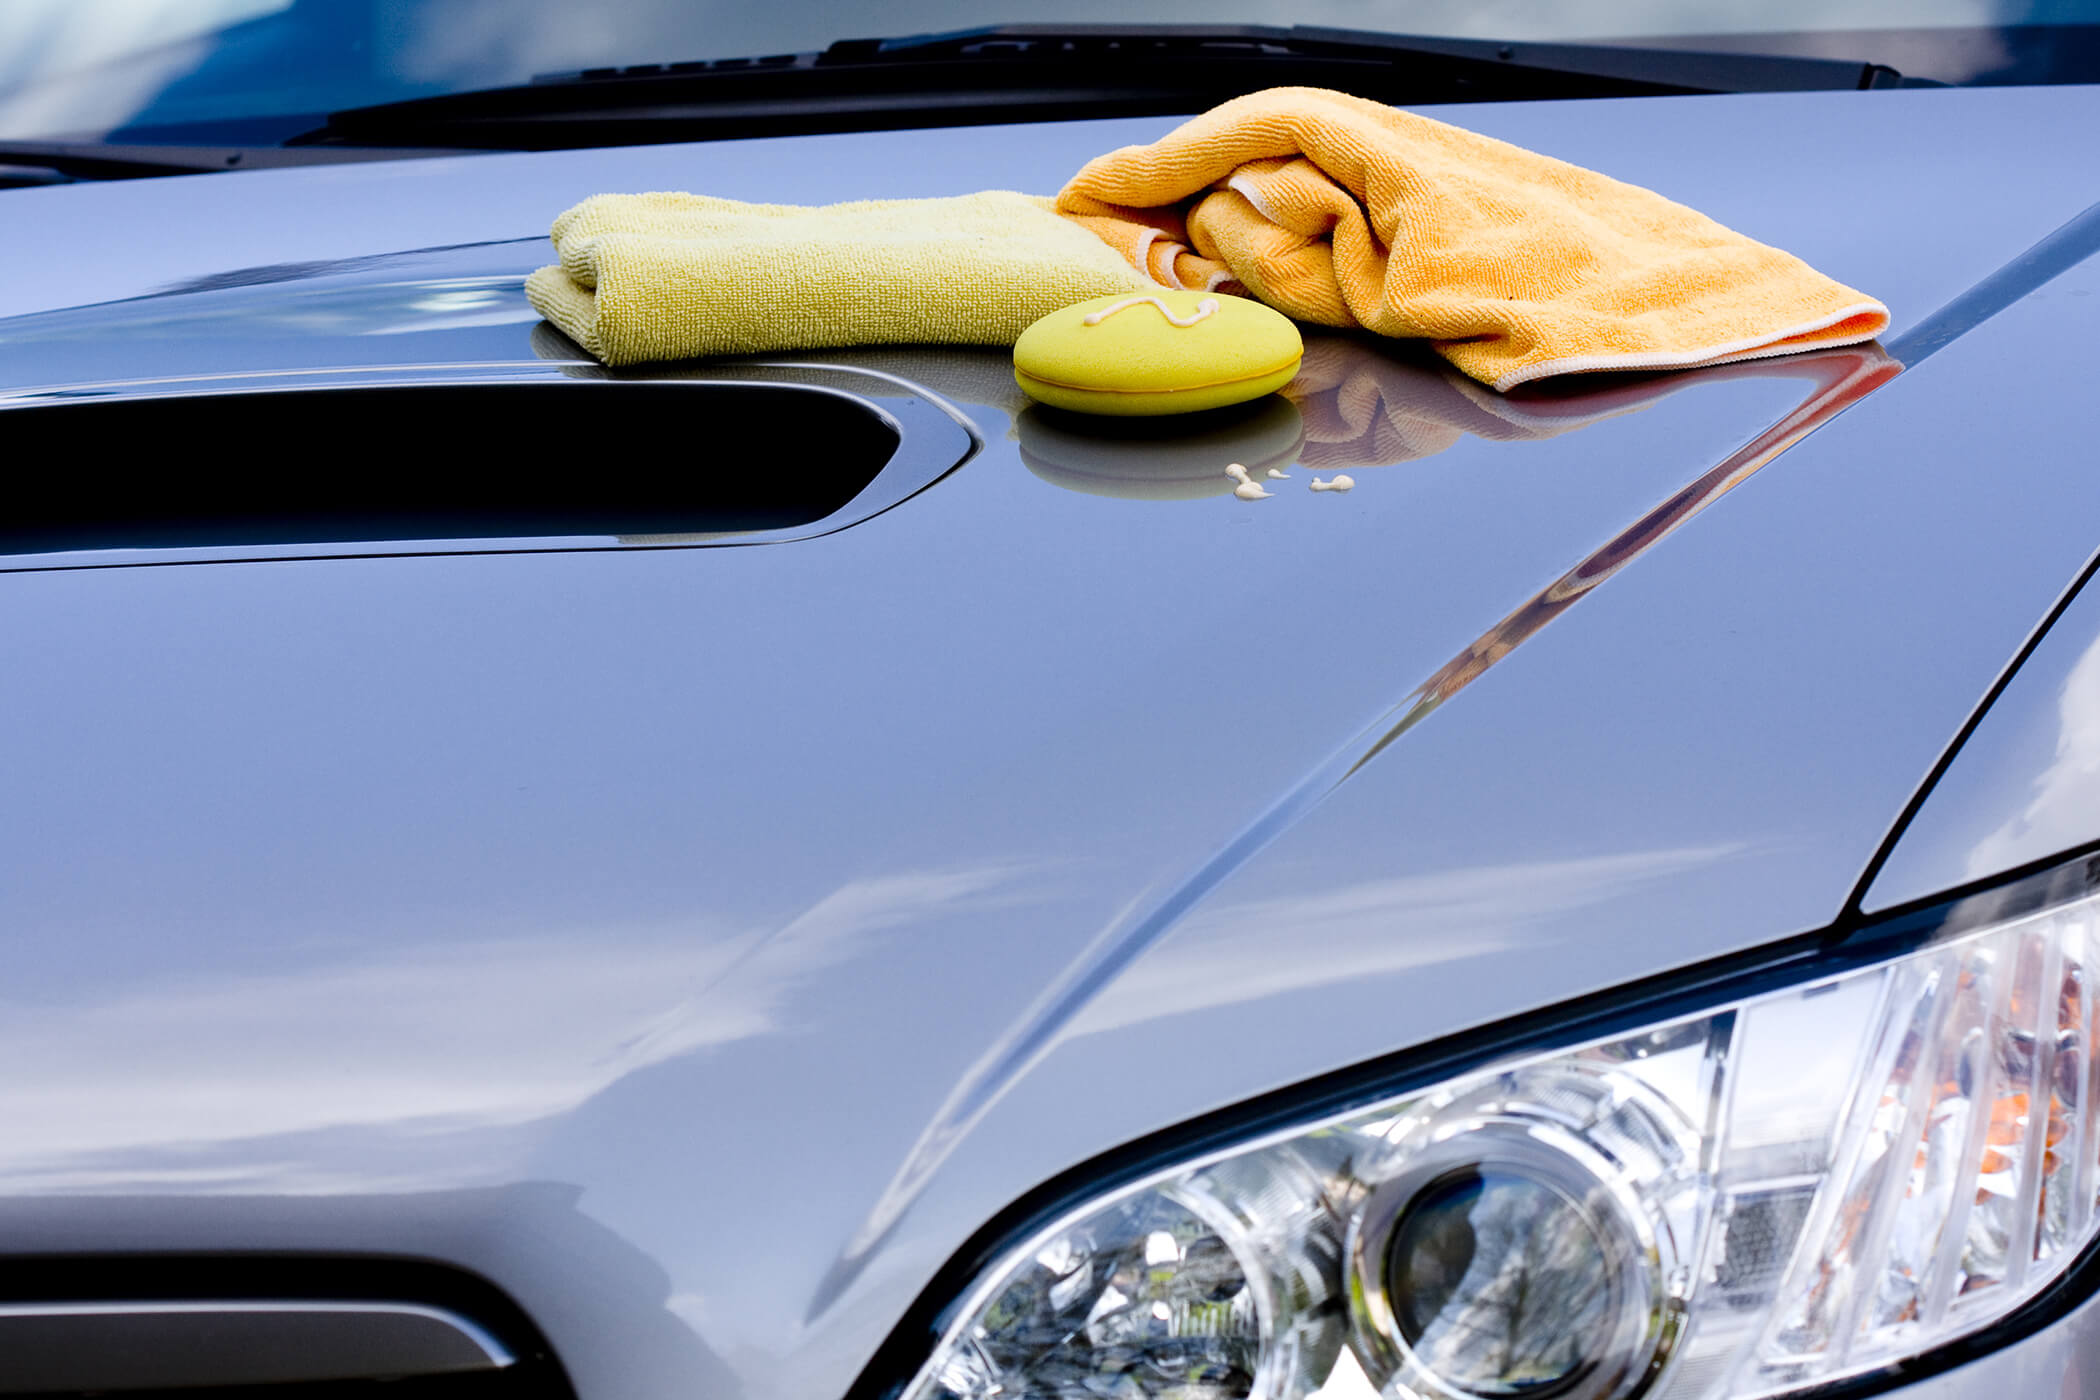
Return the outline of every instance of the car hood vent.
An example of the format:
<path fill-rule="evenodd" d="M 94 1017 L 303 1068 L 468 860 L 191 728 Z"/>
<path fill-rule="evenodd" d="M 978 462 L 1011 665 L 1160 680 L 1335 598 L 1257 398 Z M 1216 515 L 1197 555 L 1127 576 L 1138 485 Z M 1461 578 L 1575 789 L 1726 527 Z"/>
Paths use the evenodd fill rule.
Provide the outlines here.
<path fill-rule="evenodd" d="M 50 463 L 39 491 L 22 495 L 0 523 L 0 570 L 270 557 L 692 546 L 775 542 L 831 533 L 882 512 L 934 481 L 968 457 L 975 439 L 958 417 L 896 381 L 851 370 L 793 372 L 801 382 L 767 382 L 763 366 L 742 366 L 729 378 L 575 378 L 534 369 L 464 379 L 457 369 L 435 382 L 360 383 L 346 374 L 315 384 L 290 375 L 265 383 L 94 386 L 46 392 L 0 405 L 0 422 L 15 460 Z"/>

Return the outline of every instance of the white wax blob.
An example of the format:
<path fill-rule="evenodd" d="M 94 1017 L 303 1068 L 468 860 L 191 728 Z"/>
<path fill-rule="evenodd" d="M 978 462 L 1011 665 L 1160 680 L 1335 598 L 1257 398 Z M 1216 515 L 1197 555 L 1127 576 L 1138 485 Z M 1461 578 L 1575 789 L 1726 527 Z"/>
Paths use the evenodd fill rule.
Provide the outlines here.
<path fill-rule="evenodd" d="M 1204 297 L 1198 304 L 1195 310 L 1185 319 L 1179 316 L 1162 300 L 1155 296 L 1136 296 L 1121 300 L 1083 317 L 1083 326 L 1095 326 L 1118 312 L 1148 303 L 1156 307 L 1169 323 L 1179 328 L 1189 328 L 1219 311 L 1219 305 L 1215 298 Z"/>

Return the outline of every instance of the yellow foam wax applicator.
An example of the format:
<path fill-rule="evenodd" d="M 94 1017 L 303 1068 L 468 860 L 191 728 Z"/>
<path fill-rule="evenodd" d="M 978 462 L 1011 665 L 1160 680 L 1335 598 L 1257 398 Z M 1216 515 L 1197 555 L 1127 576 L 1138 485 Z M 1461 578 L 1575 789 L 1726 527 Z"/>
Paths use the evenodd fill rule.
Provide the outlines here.
<path fill-rule="evenodd" d="M 1020 336 L 1014 347 L 1015 379 L 1025 393 L 1044 404 L 1084 413 L 1118 416 L 1145 416 L 1188 413 L 1250 401 L 1280 389 L 1296 375 L 1304 351 L 1299 331 L 1289 318 L 1257 302 L 1229 295 L 1160 289 L 1156 292 L 1105 296 L 1064 308 L 1035 321 Z"/>

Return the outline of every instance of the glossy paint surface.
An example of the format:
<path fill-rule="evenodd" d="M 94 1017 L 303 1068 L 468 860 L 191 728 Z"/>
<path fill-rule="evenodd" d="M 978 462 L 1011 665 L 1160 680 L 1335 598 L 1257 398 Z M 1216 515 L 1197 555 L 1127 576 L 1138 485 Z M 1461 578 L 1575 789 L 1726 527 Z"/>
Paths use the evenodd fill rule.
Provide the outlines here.
<path fill-rule="evenodd" d="M 8 1014 L 0 1030 L 0 1229 L 12 1250 L 323 1248 L 431 1255 L 484 1273 L 519 1300 L 557 1348 L 585 1397 L 837 1397 L 942 1259 L 1003 1204 L 1071 1163 L 1253 1092 L 1827 922 L 1950 735 L 2096 544 L 2100 482 L 2084 460 L 2086 361 L 2029 352 L 2100 332 L 2100 265 L 2079 264 L 1890 381 L 1874 359 L 1781 363 L 1500 400 L 1404 354 L 1326 339 L 1295 392 L 1198 442 L 1102 438 L 1021 409 L 1003 355 L 938 349 L 810 356 L 911 381 L 971 419 L 986 449 L 931 489 L 841 534 L 758 547 L 334 559 L 12 573 L 0 579 Z M 190 291 L 0 323 L 0 392 L 160 377 L 498 364 L 517 374 L 603 374 L 534 326 L 515 289 L 542 249 L 526 241 L 394 259 L 391 249 L 501 236 L 599 181 L 812 201 L 1023 183 L 1160 124 L 1112 123 L 1002 133 L 946 133 L 534 158 L 400 166 L 356 264 L 231 274 Z M 1886 298 L 1900 336 L 2100 197 L 2100 151 L 2012 140 L 2032 119 L 2100 120 L 2100 93 L 1977 92 L 1493 109 L 1471 124 L 1657 186 Z M 81 220 L 71 255 L 46 224 L 9 225 L 0 241 L 86 283 L 110 260 L 108 215 L 155 227 L 149 263 L 187 219 L 308 256 L 317 171 L 12 195 L 7 208 Z M 1278 462 L 1274 499 L 1236 501 L 1224 462 Z M 506 214 L 471 207 L 500 161 Z M 1346 496 L 1306 491 L 1313 470 L 1357 477 Z"/>
<path fill-rule="evenodd" d="M 1904 1400 L 2001 1400 L 2002 1396 L 2036 1400 L 2085 1400 L 2100 1393 L 2100 1300 L 2088 1300 L 2060 1321 L 2024 1339 L 1974 1361 L 1887 1392 Z"/>
<path fill-rule="evenodd" d="M 1970 735 L 1905 830 L 1867 892 L 1862 906 L 1871 912 L 2000 873 L 2100 838 L 2100 588 L 2088 582 L 2051 626 Z"/>

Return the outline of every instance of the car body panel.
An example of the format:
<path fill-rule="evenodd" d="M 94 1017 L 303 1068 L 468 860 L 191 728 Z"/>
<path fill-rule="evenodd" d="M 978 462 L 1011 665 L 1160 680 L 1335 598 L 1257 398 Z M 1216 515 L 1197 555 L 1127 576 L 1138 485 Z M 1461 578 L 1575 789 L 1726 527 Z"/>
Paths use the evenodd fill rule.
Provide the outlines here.
<path fill-rule="evenodd" d="M 1861 903 L 1870 912 L 1924 898 L 1953 887 L 1996 876 L 2095 840 L 2100 834 L 2100 644 L 2100 590 L 2088 582 L 2067 603 L 1962 744 L 1879 868 Z"/>
<path fill-rule="evenodd" d="M 2088 1299 L 2045 1328 L 1959 1366 L 1921 1375 L 1892 1393 L 1904 1400 L 1989 1400 L 1993 1397 L 2018 1397 L 2029 1400 L 2080 1400 L 2100 1385 L 2100 1300 Z"/>
<path fill-rule="evenodd" d="M 1272 500 L 1143 499 L 1149 452 L 1086 456 L 1019 408 L 998 351 L 863 351 L 829 358 L 924 385 L 977 423 L 984 451 L 933 489 L 835 536 L 763 546 L 333 559 L 26 572 L 0 577 L 9 869 L 0 908 L 17 941 L 0 1044 L 0 1229 L 17 1252 L 263 1249 L 420 1254 L 477 1270 L 515 1296 L 554 1343 L 584 1397 L 838 1396 L 942 1260 L 1002 1205 L 1058 1171 L 1155 1128 L 1326 1070 L 1821 925 L 1836 914 L 1915 786 L 2092 549 L 2100 483 L 2081 453 L 2087 373 L 2079 355 L 2034 353 L 2100 332 L 2100 266 L 2086 261 L 1972 329 L 1697 510 L 1522 636 L 1496 630 L 1675 494 L 1829 387 L 1796 364 L 1583 390 L 1516 423 L 1421 361 L 1347 343 L 1333 351 L 1343 380 L 1375 387 L 1388 427 L 1347 496 L 1305 494 L 1302 465 Z M 652 184 L 803 201 L 1054 183 L 1086 153 L 1159 130 L 1154 121 L 447 161 L 11 193 L 7 241 L 74 297 L 149 224 L 171 249 L 125 276 L 204 284 L 117 305 L 0 322 L 0 390 L 360 366 L 502 364 L 523 375 L 601 375 L 519 312 L 526 225 L 593 188 Z M 1478 108 L 1465 121 L 1666 190 L 1887 298 L 1901 335 L 2100 197 L 2100 151 L 2011 140 L 2041 113 L 2069 131 L 2100 118 L 2100 90 L 2002 90 Z M 1475 650 L 1487 665 L 1353 769 L 1429 681 Z M 1348 461 L 1341 389 L 1302 401 L 1297 425 Z M 310 232 L 312 199 L 356 197 L 355 240 Z M 185 232 L 236 225 L 209 249 Z"/>

